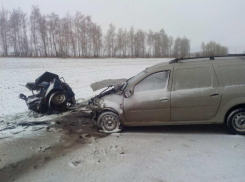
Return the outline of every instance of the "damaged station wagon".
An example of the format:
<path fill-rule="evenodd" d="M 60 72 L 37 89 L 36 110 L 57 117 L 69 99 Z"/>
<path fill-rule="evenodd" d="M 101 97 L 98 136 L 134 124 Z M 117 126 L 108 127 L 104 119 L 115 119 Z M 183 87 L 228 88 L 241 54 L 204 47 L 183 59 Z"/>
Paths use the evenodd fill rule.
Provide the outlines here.
<path fill-rule="evenodd" d="M 245 134 L 245 54 L 239 55 L 215 56 L 209 57 L 187 58 L 178 58 L 149 67 L 140 73 L 130 79 L 106 80 L 92 84 L 90 85 L 94 91 L 108 86 L 108 88 L 100 94 L 91 99 L 88 106 L 92 110 L 94 118 L 97 122 L 97 126 L 103 131 L 108 133 L 120 131 L 123 126 L 177 125 L 204 124 L 225 124 L 232 134 Z"/>

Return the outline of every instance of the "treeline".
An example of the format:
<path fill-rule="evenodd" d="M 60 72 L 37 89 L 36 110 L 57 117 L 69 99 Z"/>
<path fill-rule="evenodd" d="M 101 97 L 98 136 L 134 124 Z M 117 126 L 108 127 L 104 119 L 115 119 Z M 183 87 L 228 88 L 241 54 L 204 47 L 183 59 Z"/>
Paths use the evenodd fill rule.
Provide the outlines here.
<path fill-rule="evenodd" d="M 202 55 L 205 56 L 212 56 L 217 55 L 215 56 L 222 55 L 227 55 L 228 53 L 228 48 L 217 43 L 213 41 L 209 41 L 211 42 L 208 42 L 206 45 L 203 41 L 201 45 Z"/>
<path fill-rule="evenodd" d="M 154 32 L 150 30 L 146 32 L 140 29 L 136 30 L 132 26 L 129 30 L 121 28 L 117 30 L 113 24 L 110 24 L 108 30 L 104 36 L 100 26 L 92 21 L 91 16 L 85 16 L 80 12 L 76 12 L 74 16 L 67 13 L 65 17 L 60 18 L 58 14 L 53 13 L 45 15 L 41 13 L 38 6 L 32 6 L 32 10 L 29 16 L 20 9 L 20 8 L 9 11 L 4 9 L 0 10 L 0 43 L 2 55 L 5 56 L 12 55 L 10 56 L 61 57 L 137 57 L 180 57 L 189 56 L 190 52 L 190 41 L 186 37 L 182 38 L 179 37 L 174 40 L 173 36 L 168 36 L 162 28 L 159 32 Z"/>

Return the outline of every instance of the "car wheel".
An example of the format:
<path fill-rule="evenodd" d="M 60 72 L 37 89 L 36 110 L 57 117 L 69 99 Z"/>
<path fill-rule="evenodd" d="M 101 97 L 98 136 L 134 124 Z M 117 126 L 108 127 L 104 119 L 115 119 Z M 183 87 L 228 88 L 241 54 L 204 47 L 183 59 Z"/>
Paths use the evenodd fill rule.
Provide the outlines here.
<path fill-rule="evenodd" d="M 63 93 L 59 93 L 55 94 L 52 98 L 52 103 L 57 106 L 60 105 L 64 104 L 65 102 L 66 104 L 67 99 L 66 95 Z"/>
<path fill-rule="evenodd" d="M 98 128 L 99 128 L 101 132 L 108 133 L 112 133 L 119 132 L 123 129 L 122 128 L 119 117 L 118 116 L 118 115 L 112 112 L 108 111 L 109 112 L 105 112 L 100 115 L 97 121 Z"/>
<path fill-rule="evenodd" d="M 227 123 L 226 123 L 229 130 L 232 134 L 239 134 L 244 135 L 245 133 L 245 108 L 238 108 L 240 109 L 236 109 L 230 113 L 227 119 Z"/>

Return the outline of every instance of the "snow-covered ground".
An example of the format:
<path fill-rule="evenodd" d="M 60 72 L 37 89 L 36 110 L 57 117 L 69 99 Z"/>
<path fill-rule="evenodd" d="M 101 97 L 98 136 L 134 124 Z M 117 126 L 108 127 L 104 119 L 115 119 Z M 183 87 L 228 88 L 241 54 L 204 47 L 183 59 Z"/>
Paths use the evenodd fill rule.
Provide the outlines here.
<path fill-rule="evenodd" d="M 26 105 L 24 101 L 17 98 L 20 92 L 26 95 L 31 95 L 31 92 L 26 88 L 19 85 L 24 85 L 28 82 L 33 82 L 38 77 L 46 71 L 52 72 L 57 74 L 61 77 L 64 77 L 66 82 L 71 86 L 76 95 L 76 98 L 88 98 L 99 92 L 94 93 L 90 87 L 91 83 L 105 79 L 130 78 L 147 67 L 166 60 L 167 59 L 54 59 L 50 58 L 44 59 L 20 58 L 1 58 L 0 63 L 0 116 L 10 115 L 27 111 Z"/>
<path fill-rule="evenodd" d="M 170 182 L 207 182 L 211 181 L 220 182 L 244 182 L 245 158 L 244 154 L 245 148 L 245 136 L 229 135 L 221 125 L 179 126 L 145 127 L 126 128 L 121 134 L 100 135 L 81 117 L 63 114 L 64 115 L 31 118 L 32 121 L 45 120 L 77 122 L 81 122 L 79 126 L 72 124 L 70 129 L 56 124 L 49 129 L 44 126 L 17 127 L 10 130 L 0 131 L 0 181 L 40 182 L 45 181 L 72 181 L 114 182 L 137 181 Z M 27 89 L 18 85 L 34 80 L 45 71 L 53 72 L 65 78 L 66 82 L 70 84 L 76 94 L 76 98 L 89 98 L 95 94 L 89 86 L 93 82 L 111 78 L 129 78 L 147 67 L 165 60 L 161 59 L 25 59 L 5 58 L 0 60 L 0 128 L 2 123 L 23 121 L 28 119 L 26 106 L 23 100 L 18 99 L 18 93 L 31 94 Z"/>

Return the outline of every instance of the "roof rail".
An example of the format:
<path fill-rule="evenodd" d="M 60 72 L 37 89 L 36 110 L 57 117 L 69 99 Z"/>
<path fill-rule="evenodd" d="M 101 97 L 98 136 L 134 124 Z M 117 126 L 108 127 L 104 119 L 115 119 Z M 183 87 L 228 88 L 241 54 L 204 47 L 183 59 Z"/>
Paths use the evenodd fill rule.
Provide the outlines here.
<path fill-rule="evenodd" d="M 228 55 L 220 56 L 210 56 L 196 57 L 192 57 L 186 58 L 182 57 L 180 58 L 176 58 L 168 62 L 170 63 L 168 64 L 177 63 L 182 60 L 197 59 L 206 58 L 210 58 L 210 60 L 215 60 L 215 57 L 238 57 L 245 56 L 245 54 L 226 54 Z"/>

